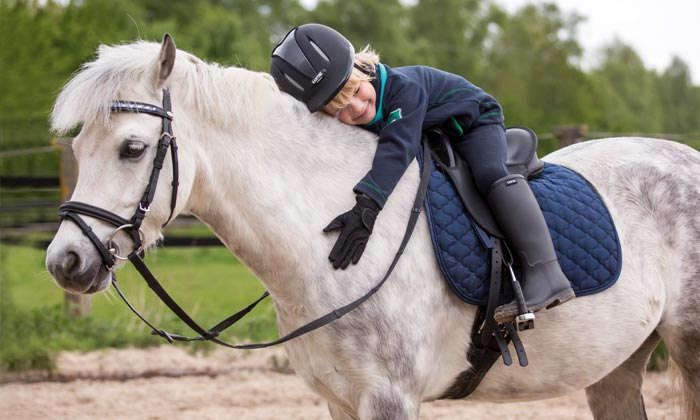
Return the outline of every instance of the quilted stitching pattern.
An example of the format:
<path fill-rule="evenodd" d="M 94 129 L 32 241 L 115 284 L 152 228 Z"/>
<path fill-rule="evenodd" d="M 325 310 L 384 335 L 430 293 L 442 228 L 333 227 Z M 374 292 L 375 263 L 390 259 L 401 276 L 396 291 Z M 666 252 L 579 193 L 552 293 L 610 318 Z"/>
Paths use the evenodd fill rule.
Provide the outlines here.
<path fill-rule="evenodd" d="M 586 180 L 570 169 L 557 165 L 546 163 L 542 174 L 529 183 L 543 211 L 563 271 L 568 277 L 577 296 L 592 294 L 610 287 L 618 278 L 621 267 L 621 251 L 616 230 L 608 211 L 598 194 Z M 440 269 L 452 290 L 465 302 L 478 305 L 484 305 L 487 300 L 489 267 L 488 250 L 479 240 L 474 230 L 473 225 L 449 179 L 437 169 L 433 168 L 425 202 L 433 245 Z"/>

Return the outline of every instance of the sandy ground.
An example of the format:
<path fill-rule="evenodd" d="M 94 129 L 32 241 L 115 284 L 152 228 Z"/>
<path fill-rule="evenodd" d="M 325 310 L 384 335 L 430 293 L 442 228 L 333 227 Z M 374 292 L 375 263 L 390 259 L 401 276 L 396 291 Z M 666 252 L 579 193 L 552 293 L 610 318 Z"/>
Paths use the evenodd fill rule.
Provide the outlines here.
<path fill-rule="evenodd" d="M 67 352 L 60 355 L 57 370 L 50 378 L 40 372 L 0 377 L 0 418 L 7 419 L 106 419 L 110 418 L 133 419 L 305 419 L 330 419 L 324 400 L 314 394 L 289 368 L 282 350 L 247 352 L 234 352 L 223 349 L 214 351 L 205 357 L 187 354 L 181 347 L 162 346 L 144 350 L 130 349 L 80 353 Z M 546 419 L 592 419 L 583 391 L 561 398 L 527 403 L 496 404 L 461 401 L 441 401 L 422 404 L 420 419 Z M 669 374 L 649 373 L 644 384 L 644 396 L 649 419 L 679 419 L 678 393 Z"/>

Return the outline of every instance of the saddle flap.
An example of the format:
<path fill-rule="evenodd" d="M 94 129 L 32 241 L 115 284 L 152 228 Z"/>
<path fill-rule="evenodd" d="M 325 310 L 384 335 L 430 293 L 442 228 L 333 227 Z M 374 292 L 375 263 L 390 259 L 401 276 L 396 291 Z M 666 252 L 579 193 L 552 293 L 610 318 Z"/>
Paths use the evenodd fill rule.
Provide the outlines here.
<path fill-rule="evenodd" d="M 519 174 L 528 179 L 536 176 L 543 170 L 544 164 L 537 156 L 537 150 L 538 140 L 536 134 L 530 128 L 517 126 L 506 129 L 507 151 L 507 157 L 506 164 L 508 169 L 511 174 Z"/>

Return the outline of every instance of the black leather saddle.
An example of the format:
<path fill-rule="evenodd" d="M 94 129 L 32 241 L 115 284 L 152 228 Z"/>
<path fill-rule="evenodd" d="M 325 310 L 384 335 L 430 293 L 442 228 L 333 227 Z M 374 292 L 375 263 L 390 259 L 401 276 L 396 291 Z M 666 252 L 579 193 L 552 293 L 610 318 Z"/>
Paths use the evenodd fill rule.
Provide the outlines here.
<path fill-rule="evenodd" d="M 498 238 L 505 239 L 493 217 L 491 212 L 484 199 L 476 188 L 471 171 L 466 162 L 453 150 L 449 136 L 439 128 L 432 128 L 424 132 L 435 163 L 451 180 L 465 207 L 476 224 L 489 234 Z M 543 169 L 544 164 L 537 156 L 537 136 L 531 129 L 524 127 L 511 127 L 506 130 L 507 148 L 507 166 L 511 174 L 521 174 L 527 179 L 537 176 Z"/>

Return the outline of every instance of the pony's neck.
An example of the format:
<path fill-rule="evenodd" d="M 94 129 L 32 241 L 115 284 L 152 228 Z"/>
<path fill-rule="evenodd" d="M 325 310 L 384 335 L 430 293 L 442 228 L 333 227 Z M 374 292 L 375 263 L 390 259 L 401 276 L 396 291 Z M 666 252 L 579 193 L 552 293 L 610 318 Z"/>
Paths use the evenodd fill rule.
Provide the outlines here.
<path fill-rule="evenodd" d="M 254 73 L 246 92 L 221 92 L 241 100 L 225 113 L 203 115 L 195 112 L 190 131 L 197 139 L 199 153 L 196 158 L 197 174 L 188 205 L 190 211 L 210 226 L 232 252 L 238 256 L 266 285 L 276 299 L 299 301 L 298 293 L 308 293 L 308 288 L 298 283 L 304 279 L 311 281 L 321 275 L 329 275 L 327 255 L 335 238 L 324 235 L 321 230 L 336 215 L 351 208 L 354 203 L 353 186 L 369 168 L 376 145 L 376 137 L 361 129 L 352 128 L 324 115 L 312 115 L 300 104 L 277 91 L 264 87 L 266 75 Z M 249 95 L 259 95 L 252 101 Z"/>

